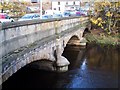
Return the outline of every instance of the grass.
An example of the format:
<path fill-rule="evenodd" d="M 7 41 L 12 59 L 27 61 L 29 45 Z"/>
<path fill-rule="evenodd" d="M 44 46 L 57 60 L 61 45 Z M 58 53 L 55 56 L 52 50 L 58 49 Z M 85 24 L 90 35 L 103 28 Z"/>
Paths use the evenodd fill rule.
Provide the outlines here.
<path fill-rule="evenodd" d="M 86 40 L 91 43 L 92 42 L 102 45 L 112 45 L 113 46 L 120 45 L 120 34 L 116 35 L 105 35 L 104 33 L 98 34 L 100 35 L 89 33 L 85 35 Z"/>

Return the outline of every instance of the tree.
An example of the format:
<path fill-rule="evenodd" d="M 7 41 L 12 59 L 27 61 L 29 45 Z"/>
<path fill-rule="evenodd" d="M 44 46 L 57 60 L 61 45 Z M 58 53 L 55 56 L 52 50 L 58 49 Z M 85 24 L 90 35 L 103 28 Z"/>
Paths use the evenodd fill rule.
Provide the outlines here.
<path fill-rule="evenodd" d="M 110 2 L 107 0 L 104 1 L 106 2 L 96 2 L 94 3 L 94 7 L 96 15 L 94 16 L 90 19 L 93 25 L 94 25 L 101 28 L 109 34 L 110 34 L 114 31 L 118 31 L 119 25 L 118 27 L 118 22 L 120 19 L 120 10 L 119 12 L 120 6 L 120 2 Z"/>
<path fill-rule="evenodd" d="M 25 2 L 19 3 L 21 2 L 4 2 L 4 3 L 0 5 L 0 9 L 3 9 L 3 11 L 8 13 L 12 16 L 20 16 L 26 13 L 26 7 L 27 3 Z"/>

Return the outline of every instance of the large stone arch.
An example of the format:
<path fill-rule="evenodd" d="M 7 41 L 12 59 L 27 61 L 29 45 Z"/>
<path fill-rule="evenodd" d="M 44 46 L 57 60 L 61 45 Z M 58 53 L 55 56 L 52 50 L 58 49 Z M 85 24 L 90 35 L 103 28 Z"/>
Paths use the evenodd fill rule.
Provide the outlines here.
<path fill-rule="evenodd" d="M 6 81 L 6 80 L 20 69 L 25 66 L 33 62 L 41 60 L 48 60 L 52 62 L 55 62 L 56 61 L 54 55 L 54 48 L 52 48 L 56 46 L 52 43 L 51 44 L 47 46 L 48 45 L 45 45 L 41 47 L 41 46 L 37 48 L 33 49 L 29 51 L 26 51 L 26 53 L 16 58 L 15 59 L 14 61 L 10 63 L 10 66 L 6 65 L 4 66 L 6 67 L 2 66 L 4 67 L 3 70 L 4 71 L 2 76 L 1 79 L 2 77 L 2 82 Z"/>

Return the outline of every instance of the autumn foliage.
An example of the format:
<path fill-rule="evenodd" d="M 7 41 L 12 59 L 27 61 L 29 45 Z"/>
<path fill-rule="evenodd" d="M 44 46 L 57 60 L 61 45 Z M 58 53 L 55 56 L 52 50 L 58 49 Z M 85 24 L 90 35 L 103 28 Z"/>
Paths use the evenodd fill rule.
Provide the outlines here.
<path fill-rule="evenodd" d="M 119 28 L 120 29 L 119 25 L 120 23 L 119 24 L 120 18 L 120 2 L 111 2 L 108 1 L 104 2 L 96 2 L 94 3 L 95 15 L 94 16 L 90 18 L 90 22 L 91 21 L 93 26 L 95 27 L 93 28 L 100 28 L 109 34 L 114 33 L 112 32 L 118 33 Z"/>
<path fill-rule="evenodd" d="M 0 9 L 3 9 L 3 11 L 8 13 L 9 15 L 14 16 L 20 16 L 25 14 L 26 12 L 26 7 L 27 3 L 25 2 L 4 2 L 0 4 Z"/>

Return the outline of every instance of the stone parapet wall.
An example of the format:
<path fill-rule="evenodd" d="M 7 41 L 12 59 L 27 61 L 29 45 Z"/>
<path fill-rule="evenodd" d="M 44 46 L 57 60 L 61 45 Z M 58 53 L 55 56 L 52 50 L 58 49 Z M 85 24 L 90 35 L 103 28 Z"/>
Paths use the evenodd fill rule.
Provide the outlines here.
<path fill-rule="evenodd" d="M 75 26 L 80 20 L 77 16 L 76 18 L 60 19 L 43 20 L 36 20 L 26 21 L 22 21 L 18 22 L 10 23 L 3 24 L 0 28 L 1 29 L 0 32 L 0 57 L 2 57 L 7 54 L 19 48 L 30 44 L 35 42 L 36 41 L 43 39 L 43 38 L 48 37 L 57 33 L 59 33 L 64 30 L 66 30 L 70 28 Z"/>

